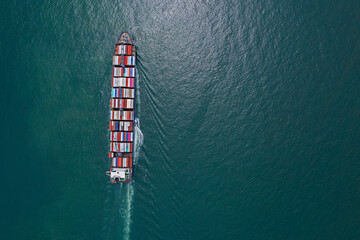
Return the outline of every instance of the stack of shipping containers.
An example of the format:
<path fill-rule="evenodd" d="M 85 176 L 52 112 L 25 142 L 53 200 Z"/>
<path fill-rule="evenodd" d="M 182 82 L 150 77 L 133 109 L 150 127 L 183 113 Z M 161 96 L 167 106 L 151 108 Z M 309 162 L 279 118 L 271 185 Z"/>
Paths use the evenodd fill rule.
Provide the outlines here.
<path fill-rule="evenodd" d="M 113 58 L 113 72 L 111 98 L 110 107 L 111 105 L 110 118 L 110 151 L 109 156 L 111 160 L 111 168 L 128 168 L 132 169 L 133 165 L 134 135 L 134 122 L 135 118 L 134 114 L 135 98 L 135 50 L 133 46 L 129 44 L 118 44 L 115 50 L 115 54 Z"/>

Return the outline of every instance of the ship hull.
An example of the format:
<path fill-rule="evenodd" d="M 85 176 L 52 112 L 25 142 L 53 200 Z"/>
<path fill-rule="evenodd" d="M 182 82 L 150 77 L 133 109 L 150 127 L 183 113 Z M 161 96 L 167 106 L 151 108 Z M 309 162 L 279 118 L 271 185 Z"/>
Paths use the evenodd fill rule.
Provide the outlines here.
<path fill-rule="evenodd" d="M 119 37 L 115 46 L 113 60 L 113 64 L 111 84 L 110 117 L 110 122 L 109 126 L 110 134 L 110 149 L 109 156 L 111 164 L 111 168 L 107 173 L 110 177 L 110 181 L 113 183 L 128 183 L 132 182 L 134 170 L 134 151 L 136 119 L 135 113 L 136 93 L 136 53 L 134 43 L 130 36 L 127 32 L 123 32 Z"/>

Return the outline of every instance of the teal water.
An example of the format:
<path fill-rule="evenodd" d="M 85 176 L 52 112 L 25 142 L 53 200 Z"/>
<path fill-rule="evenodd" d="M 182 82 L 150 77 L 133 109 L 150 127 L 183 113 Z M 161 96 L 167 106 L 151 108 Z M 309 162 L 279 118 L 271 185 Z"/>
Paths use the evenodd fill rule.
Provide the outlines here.
<path fill-rule="evenodd" d="M 252 239 L 360 239 L 360 20 L 360 6 L 358 1 L 308 1 L 295 3 L 286 1 L 153 1 L 144 0 L 124 1 L 72 1 L 6 1 L 1 3 L 0 25 L 1 69 L 1 158 L 0 239 Z M 133 34 L 138 49 L 138 112 L 144 144 L 139 148 L 134 183 L 130 185 L 111 185 L 105 171 L 109 168 L 108 149 L 108 128 L 111 66 L 114 42 L 123 29 Z"/>

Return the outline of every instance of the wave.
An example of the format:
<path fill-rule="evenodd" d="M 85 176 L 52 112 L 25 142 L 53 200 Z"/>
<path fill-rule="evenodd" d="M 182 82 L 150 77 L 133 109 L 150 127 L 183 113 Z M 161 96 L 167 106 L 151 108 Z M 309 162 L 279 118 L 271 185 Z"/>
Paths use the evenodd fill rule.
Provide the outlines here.
<path fill-rule="evenodd" d="M 130 239 L 131 225 L 132 220 L 131 219 L 132 206 L 134 191 L 133 184 L 126 184 L 125 188 L 126 188 L 125 192 L 124 201 L 121 206 L 122 206 L 120 209 L 120 215 L 123 219 L 124 220 L 123 237 L 124 240 L 128 240 Z"/>
<path fill-rule="evenodd" d="M 143 134 L 140 128 L 140 121 L 138 118 L 137 123 L 137 125 L 135 127 L 135 141 L 134 158 L 134 165 L 137 164 L 139 158 L 140 148 L 142 146 L 143 142 Z"/>

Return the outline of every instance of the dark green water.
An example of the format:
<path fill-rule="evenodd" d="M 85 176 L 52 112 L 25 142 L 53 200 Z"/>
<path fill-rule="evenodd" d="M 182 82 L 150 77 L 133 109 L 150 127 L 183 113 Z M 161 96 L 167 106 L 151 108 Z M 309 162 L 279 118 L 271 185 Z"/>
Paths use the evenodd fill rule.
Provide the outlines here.
<path fill-rule="evenodd" d="M 360 239 L 360 5 L 358 1 L 308 1 L 296 3 L 285 1 L 104 1 L 6 1 L 1 3 L 0 45 L 1 49 L 1 135 L 1 180 L 0 239 L 207 239 Z M 108 128 L 111 68 L 114 43 L 119 33 L 124 30 L 131 32 L 135 38 L 138 51 L 138 71 L 139 89 L 138 110 L 144 141 L 138 153 L 134 184 L 129 185 L 111 185 L 105 173 L 109 166 L 108 151 Z"/>

